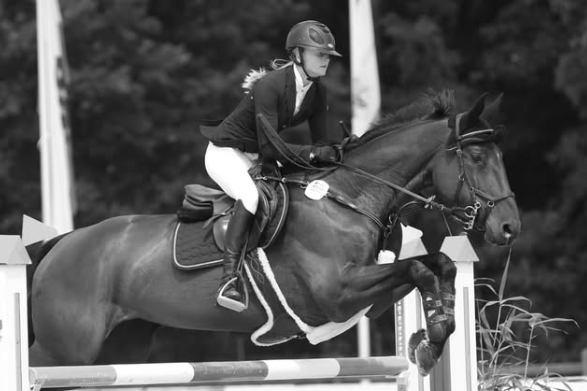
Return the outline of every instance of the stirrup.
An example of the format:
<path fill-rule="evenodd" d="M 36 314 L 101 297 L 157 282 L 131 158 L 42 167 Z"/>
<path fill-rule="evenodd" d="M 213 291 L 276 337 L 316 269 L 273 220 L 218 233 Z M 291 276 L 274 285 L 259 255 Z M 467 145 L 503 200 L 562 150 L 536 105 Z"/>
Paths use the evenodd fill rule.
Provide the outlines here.
<path fill-rule="evenodd" d="M 236 312 L 241 312 L 248 308 L 249 300 L 248 289 L 243 289 L 244 293 L 244 303 L 225 297 L 223 295 L 228 285 L 232 282 L 236 282 L 237 277 L 235 276 L 224 284 L 220 289 L 217 296 L 217 304 L 223 307 Z"/>

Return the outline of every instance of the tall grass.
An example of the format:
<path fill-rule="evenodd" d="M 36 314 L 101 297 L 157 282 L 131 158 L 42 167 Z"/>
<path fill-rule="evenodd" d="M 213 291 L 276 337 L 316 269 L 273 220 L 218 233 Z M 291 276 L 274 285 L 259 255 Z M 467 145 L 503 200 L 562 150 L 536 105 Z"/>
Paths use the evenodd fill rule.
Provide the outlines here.
<path fill-rule="evenodd" d="M 555 323 L 566 322 L 577 324 L 574 320 L 563 318 L 550 318 L 540 313 L 527 311 L 524 307 L 530 307 L 530 300 L 523 296 L 505 297 L 504 293 L 507 279 L 510 260 L 508 255 L 498 292 L 493 287 L 494 280 L 489 279 L 477 279 L 475 284 L 478 289 L 487 289 L 496 299 L 486 300 L 477 299 L 476 303 L 478 315 L 477 328 L 479 355 L 478 378 L 479 390 L 485 391 L 530 390 L 572 390 L 560 375 L 549 373 L 546 368 L 543 374 L 535 377 L 528 377 L 528 366 L 530 362 L 530 353 L 533 347 L 533 343 L 539 333 L 545 333 L 546 337 L 551 332 L 566 332 L 562 329 L 555 327 Z M 512 365 L 524 365 L 524 373 L 513 373 L 507 368 Z M 557 377 L 557 384 L 563 384 L 564 388 L 555 388 L 549 385 L 549 377 Z M 515 335 L 517 330 L 525 331 L 520 335 Z"/>

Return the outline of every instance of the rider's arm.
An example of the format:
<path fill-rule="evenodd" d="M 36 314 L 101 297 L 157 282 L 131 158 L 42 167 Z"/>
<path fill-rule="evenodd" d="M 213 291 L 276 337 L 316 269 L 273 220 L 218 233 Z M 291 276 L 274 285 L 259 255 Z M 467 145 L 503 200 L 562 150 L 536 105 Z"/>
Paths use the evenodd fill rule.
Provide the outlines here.
<path fill-rule="evenodd" d="M 278 119 L 279 103 L 282 88 L 276 80 L 272 80 L 268 78 L 263 78 L 257 82 L 258 84 L 252 93 L 253 93 L 255 112 L 256 118 L 261 112 L 276 132 L 282 130 L 278 128 L 279 123 Z M 282 157 L 278 150 L 274 147 L 266 136 L 262 129 L 263 129 L 259 119 L 257 117 L 257 135 L 260 153 L 262 157 L 276 160 L 280 160 Z M 313 145 L 302 145 L 286 143 L 287 146 L 299 156 L 306 161 L 310 161 L 310 154 L 313 148 Z"/>

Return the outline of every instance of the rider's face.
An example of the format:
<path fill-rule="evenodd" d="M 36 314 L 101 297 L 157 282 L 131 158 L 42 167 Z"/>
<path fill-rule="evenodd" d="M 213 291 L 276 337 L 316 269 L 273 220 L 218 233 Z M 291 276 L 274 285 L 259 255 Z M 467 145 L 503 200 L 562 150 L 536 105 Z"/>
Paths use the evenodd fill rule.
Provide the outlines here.
<path fill-rule="evenodd" d="M 307 48 L 303 52 L 305 69 L 310 77 L 321 77 L 325 75 L 328 68 L 329 63 L 330 59 L 330 55 L 321 51 Z"/>

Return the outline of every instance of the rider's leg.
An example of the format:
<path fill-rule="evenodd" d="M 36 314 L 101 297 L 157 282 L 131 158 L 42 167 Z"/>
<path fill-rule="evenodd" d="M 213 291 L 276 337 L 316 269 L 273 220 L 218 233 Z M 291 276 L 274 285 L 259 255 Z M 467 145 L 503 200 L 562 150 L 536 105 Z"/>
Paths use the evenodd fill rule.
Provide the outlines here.
<path fill-rule="evenodd" d="M 255 216 L 245 208 L 241 200 L 237 200 L 234 209 L 234 213 L 227 227 L 224 254 L 223 273 L 217 298 L 218 304 L 234 310 L 244 309 L 245 304 L 242 295 L 237 289 L 236 285 L 237 279 L 237 265 L 246 245 L 250 227 Z"/>
<path fill-rule="evenodd" d="M 238 149 L 218 147 L 210 143 L 205 156 L 205 163 L 208 174 L 229 196 L 237 201 L 235 205 L 234 213 L 227 228 L 224 259 L 224 269 L 217 300 L 219 304 L 235 311 L 242 311 L 245 307 L 242 297 L 236 288 L 236 268 L 242 252 L 247 243 L 248 233 L 258 206 L 258 191 L 247 170 L 257 162 L 258 156 L 244 153 Z"/>

